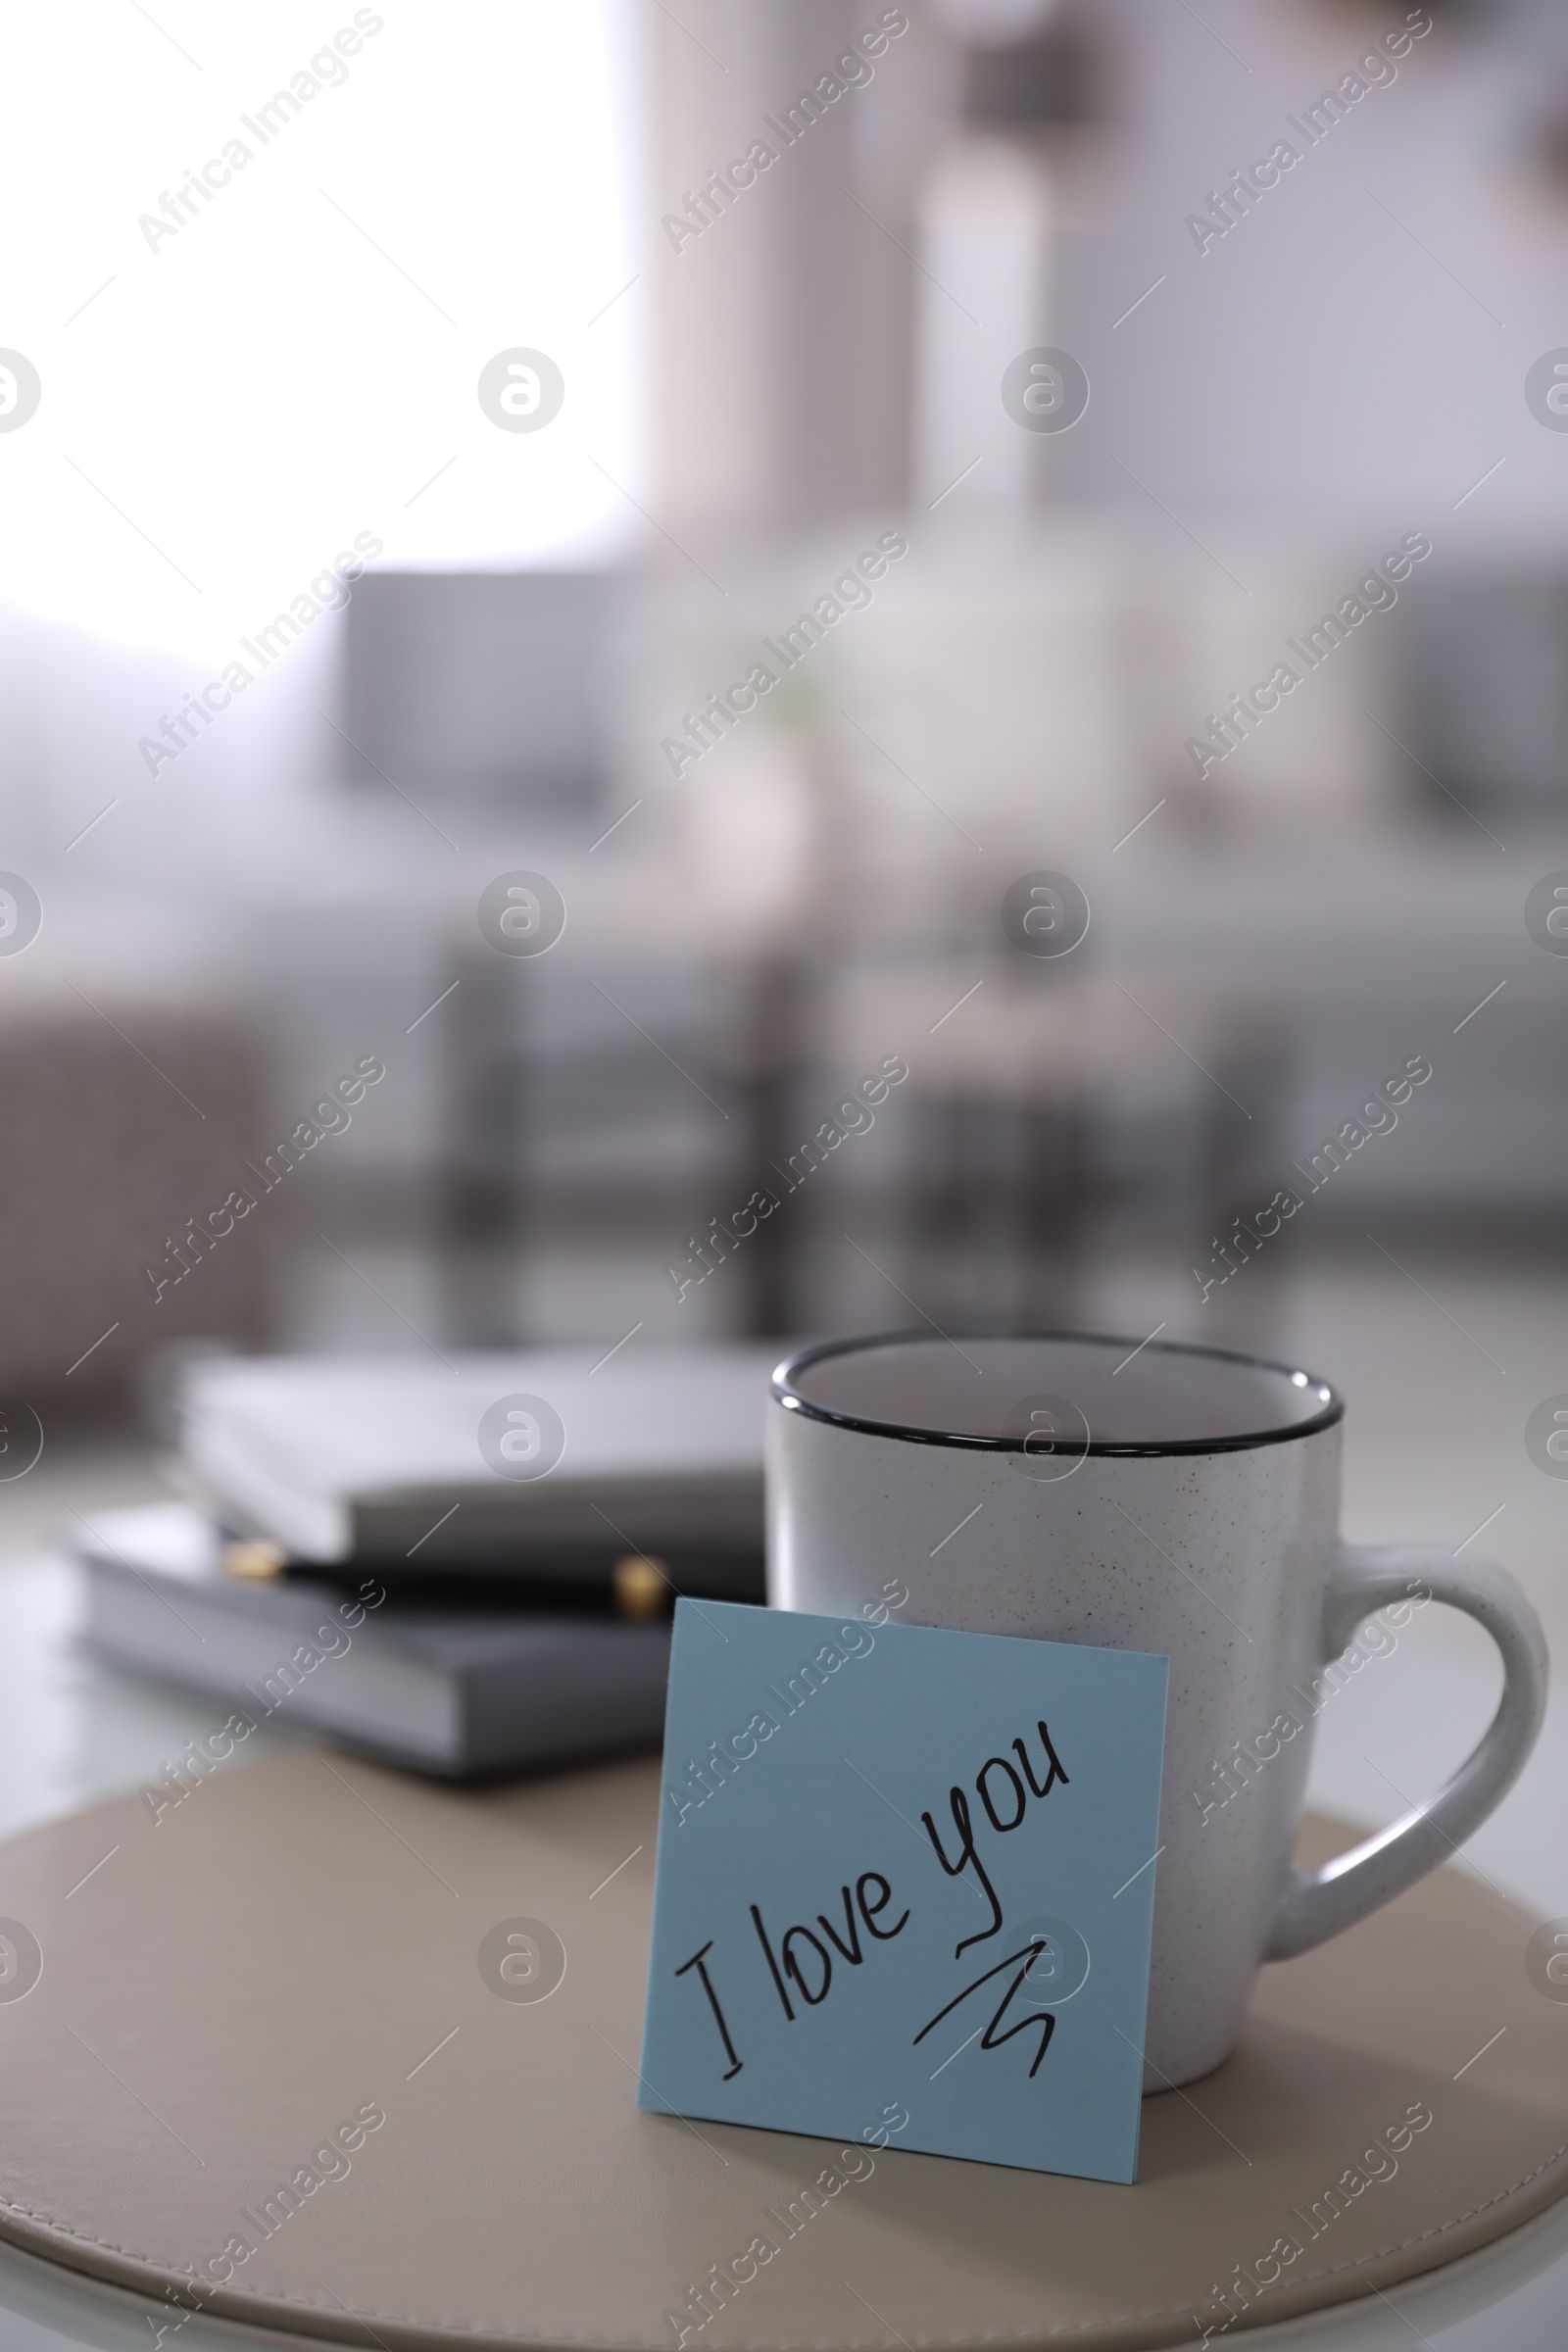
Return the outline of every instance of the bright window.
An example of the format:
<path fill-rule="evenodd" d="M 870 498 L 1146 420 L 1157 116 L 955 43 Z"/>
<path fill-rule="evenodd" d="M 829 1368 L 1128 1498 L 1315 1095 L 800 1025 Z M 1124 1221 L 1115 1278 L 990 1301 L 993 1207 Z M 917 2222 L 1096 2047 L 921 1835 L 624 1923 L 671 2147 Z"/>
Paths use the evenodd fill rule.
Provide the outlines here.
<path fill-rule="evenodd" d="M 387 561 L 447 564 L 587 559 L 615 546 L 637 516 L 615 483 L 634 487 L 628 389 L 638 297 L 626 220 L 630 115 L 622 0 L 326 0 L 258 12 L 171 0 L 84 0 L 76 8 L 21 11 L 10 24 L 8 120 L 0 172 L 10 234 L 0 345 L 24 353 L 42 382 L 36 415 L 0 438 L 0 599 L 117 638 L 220 657 L 299 593 L 359 533 L 381 541 Z M 486 362 L 517 346 L 546 352 L 564 377 L 564 405 L 545 430 L 502 430 L 481 412 L 476 387 Z"/>

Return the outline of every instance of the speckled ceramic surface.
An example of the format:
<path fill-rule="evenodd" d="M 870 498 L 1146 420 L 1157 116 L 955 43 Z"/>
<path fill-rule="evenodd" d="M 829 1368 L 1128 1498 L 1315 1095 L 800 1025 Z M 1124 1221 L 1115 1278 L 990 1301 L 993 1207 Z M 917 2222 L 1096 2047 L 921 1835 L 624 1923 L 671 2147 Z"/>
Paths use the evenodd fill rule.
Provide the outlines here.
<path fill-rule="evenodd" d="M 892 1579 L 907 1590 L 904 1621 L 1159 1652 L 1171 1662 L 1148 2032 L 1146 2088 L 1188 2082 L 1217 2066 L 1233 2047 L 1259 1962 L 1305 1949 L 1361 1917 L 1442 1861 L 1500 1798 L 1533 1745 L 1544 1701 L 1545 1648 L 1533 1611 L 1506 1572 L 1425 1545 L 1355 1552 L 1338 1541 L 1342 1423 L 1282 1441 L 1135 1458 L 1093 1451 L 1057 1460 L 872 1433 L 787 1407 L 776 1396 L 768 1416 L 769 1595 L 774 1606 L 830 1613 L 877 1601 Z M 1463 1608 L 1483 1621 L 1503 1652 L 1508 1684 L 1493 1730 L 1430 1812 L 1323 1874 L 1293 1873 L 1289 1859 L 1308 1775 L 1314 1717 L 1333 1686 L 1397 1639 L 1398 1627 L 1434 1598 Z M 1037 1389 L 1061 1390 L 1065 1380 L 1043 1341 Z"/>

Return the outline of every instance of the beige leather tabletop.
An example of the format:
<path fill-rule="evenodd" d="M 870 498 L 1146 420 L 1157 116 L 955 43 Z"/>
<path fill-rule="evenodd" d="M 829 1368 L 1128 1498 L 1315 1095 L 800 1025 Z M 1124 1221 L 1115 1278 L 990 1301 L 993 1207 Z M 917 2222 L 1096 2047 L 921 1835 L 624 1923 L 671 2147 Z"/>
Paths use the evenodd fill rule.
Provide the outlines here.
<path fill-rule="evenodd" d="M 1072 2344 L 1096 2349 L 1191 2343 L 1398 2283 L 1519 2227 L 1568 2187 L 1568 2004 L 1542 1995 L 1526 1969 L 1529 1919 L 1448 1871 L 1319 1953 L 1265 1971 L 1239 2054 L 1200 2083 L 1145 2102 L 1140 2182 L 1125 2188 L 901 2152 L 869 2115 L 859 2143 L 808 2139 L 643 2114 L 635 2104 L 658 1787 L 653 1763 L 618 1765 L 490 1792 L 454 1794 L 310 1749 L 214 1775 L 159 1816 L 133 1796 L 49 1826 L 0 1850 L 0 2232 L 59 2262 L 170 2297 L 169 2347 L 183 2306 L 384 2346 L 864 2347 Z"/>

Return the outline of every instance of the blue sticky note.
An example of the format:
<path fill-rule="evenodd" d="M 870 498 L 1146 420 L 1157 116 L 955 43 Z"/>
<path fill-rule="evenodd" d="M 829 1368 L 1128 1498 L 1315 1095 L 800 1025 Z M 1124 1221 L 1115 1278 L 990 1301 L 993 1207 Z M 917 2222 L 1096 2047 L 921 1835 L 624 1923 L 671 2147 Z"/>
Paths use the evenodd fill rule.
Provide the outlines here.
<path fill-rule="evenodd" d="M 891 1624 L 874 1608 L 850 1620 L 683 1599 L 674 1624 L 640 2105 L 654 2110 L 1124 2182 L 1135 2179 L 1168 1661 L 1152 1654 Z"/>

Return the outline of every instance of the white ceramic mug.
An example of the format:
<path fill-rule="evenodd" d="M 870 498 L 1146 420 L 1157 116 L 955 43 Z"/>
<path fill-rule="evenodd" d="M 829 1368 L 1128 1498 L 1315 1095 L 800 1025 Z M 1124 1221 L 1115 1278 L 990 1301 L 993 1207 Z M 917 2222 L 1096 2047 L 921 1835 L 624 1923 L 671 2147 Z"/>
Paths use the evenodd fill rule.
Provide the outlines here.
<path fill-rule="evenodd" d="M 1537 1738 L 1545 1702 L 1546 1653 L 1539 1619 L 1506 1570 L 1431 1545 L 1350 1546 L 1339 1540 L 1342 1400 L 1328 1385 L 1300 1371 L 1218 1349 L 1062 1335 L 969 1339 L 897 1335 L 808 1348 L 774 1374 L 767 1443 L 769 1601 L 782 1609 L 848 1615 L 899 1579 L 909 1593 L 905 1622 L 1163 1653 L 1171 1667 L 1146 2053 L 1146 2089 L 1188 2082 L 1219 2064 L 1233 2049 L 1258 1963 L 1299 1953 L 1346 1929 L 1451 1855 L 1512 1785 Z M 1495 1717 L 1475 1751 L 1435 1797 L 1317 1873 L 1293 1866 L 1316 1711 L 1374 1649 L 1347 1646 L 1368 1620 L 1396 1628 L 1430 1597 L 1466 1611 L 1488 1630 L 1501 1653 L 1506 1679 Z"/>

